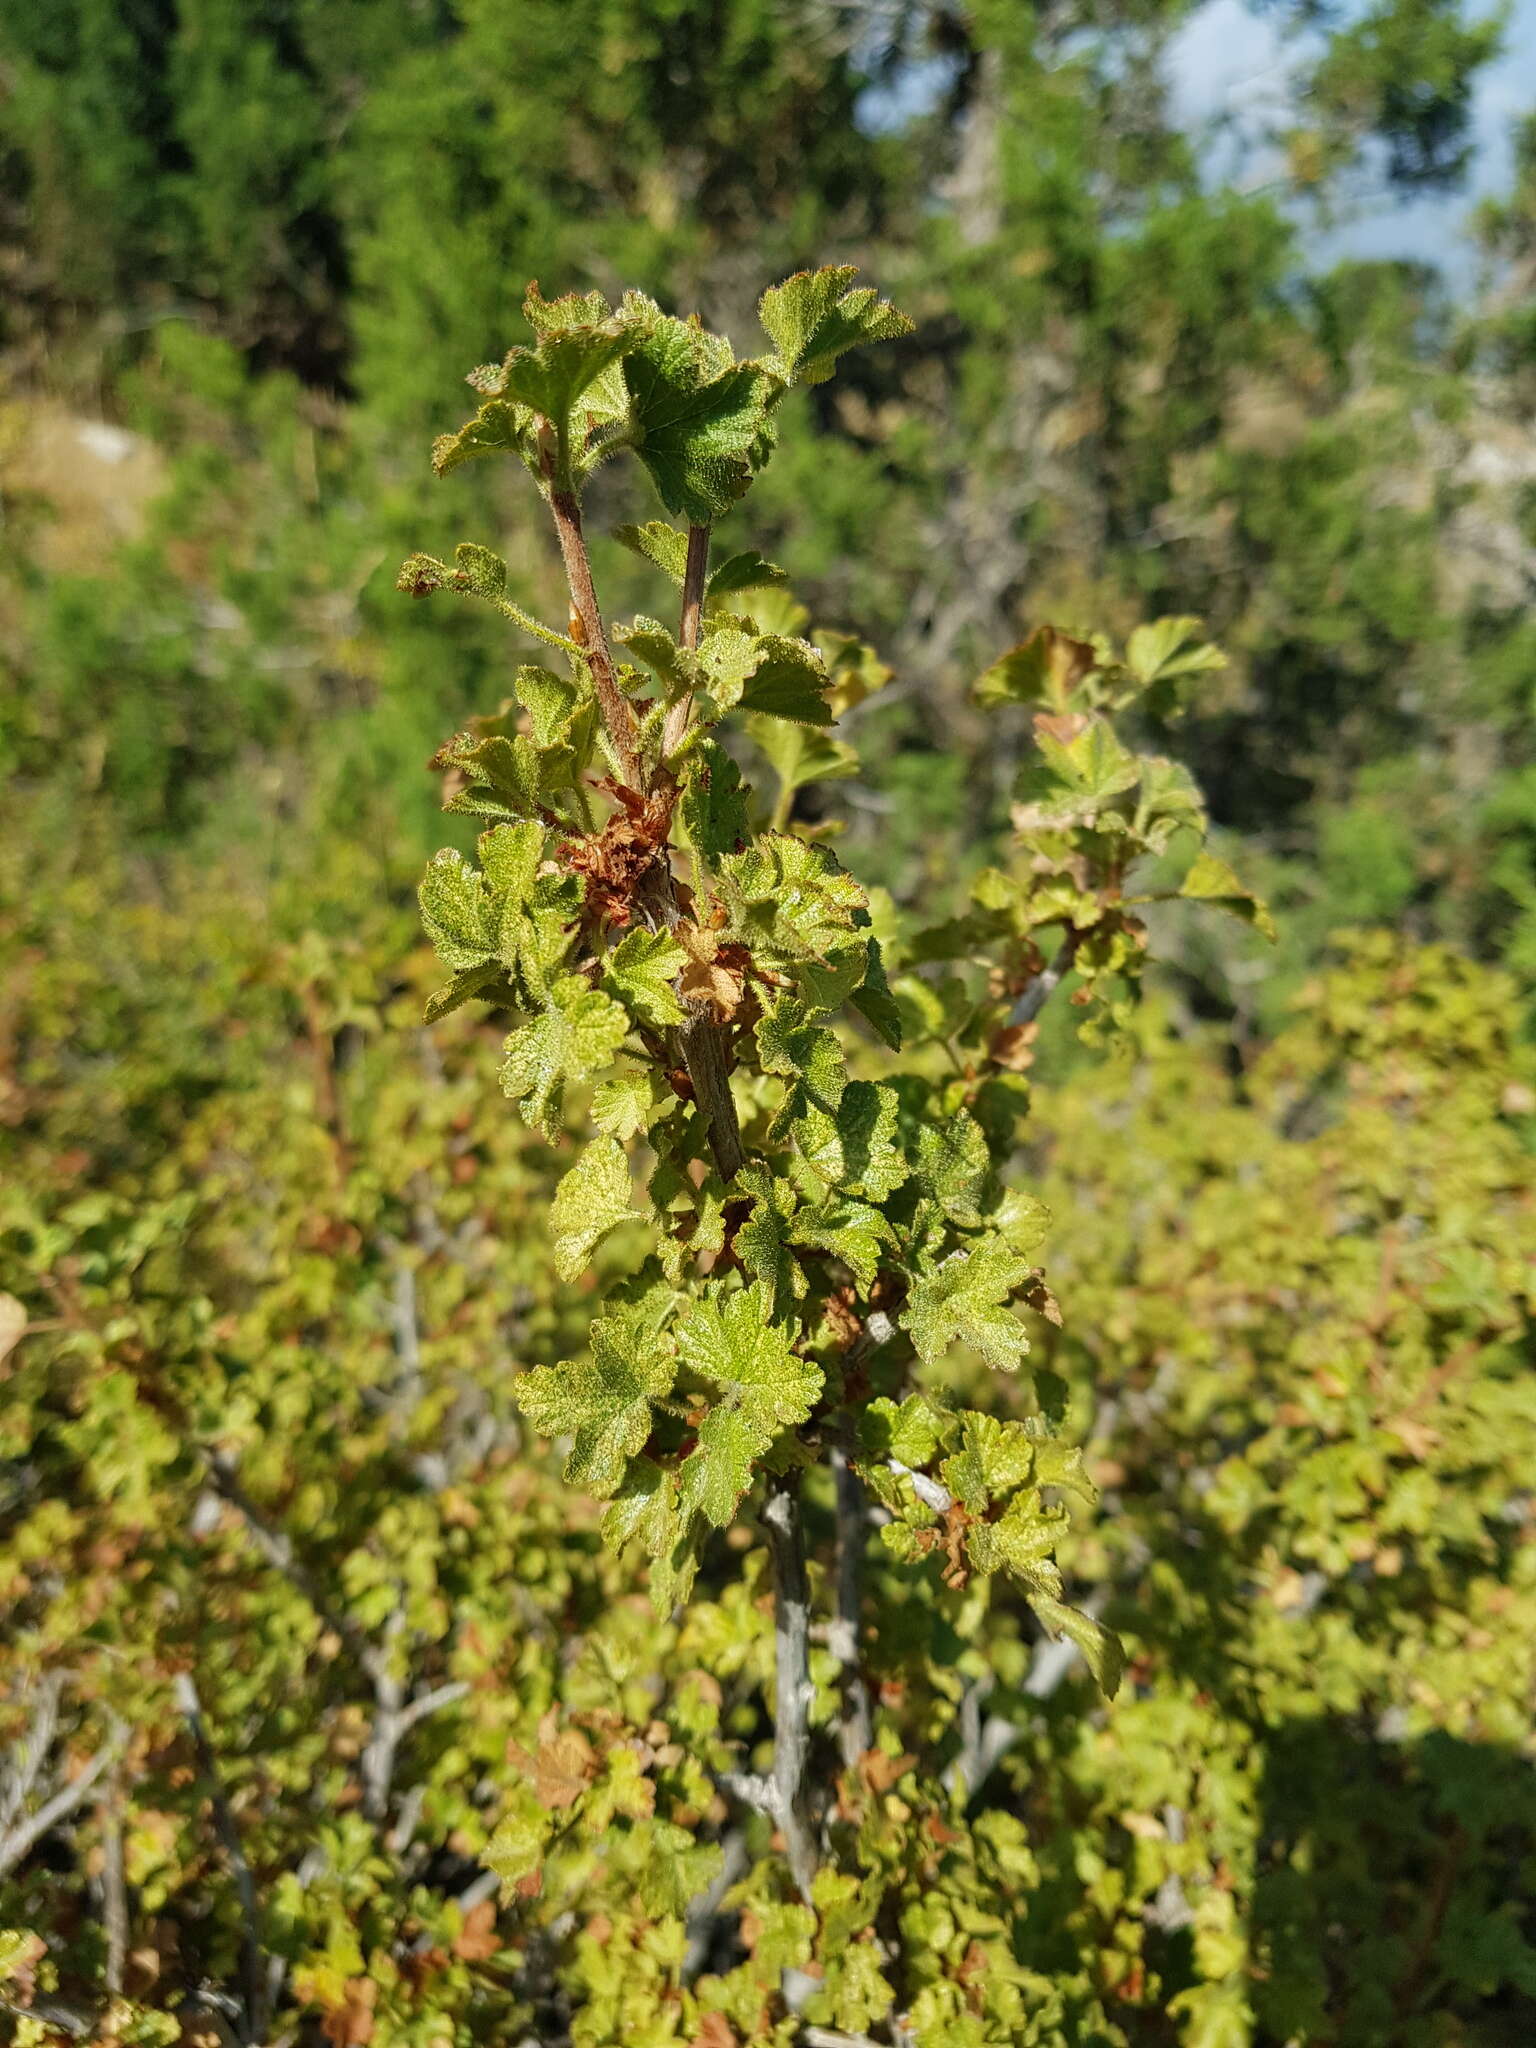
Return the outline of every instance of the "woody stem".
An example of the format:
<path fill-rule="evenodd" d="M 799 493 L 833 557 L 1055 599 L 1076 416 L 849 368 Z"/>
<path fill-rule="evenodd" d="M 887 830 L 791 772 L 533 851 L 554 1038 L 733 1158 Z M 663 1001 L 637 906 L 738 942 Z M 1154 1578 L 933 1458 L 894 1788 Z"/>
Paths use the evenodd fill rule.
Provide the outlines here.
<path fill-rule="evenodd" d="M 682 593 L 682 607 L 679 631 L 679 645 L 688 651 L 698 647 L 701 631 L 711 531 L 709 525 L 690 525 Z M 692 713 L 692 695 L 691 690 L 670 707 L 664 726 L 663 757 L 669 757 L 681 743 L 686 734 Z"/>
<path fill-rule="evenodd" d="M 550 465 L 545 468 L 550 485 L 549 502 L 559 542 L 573 609 L 581 625 L 585 653 L 604 723 L 618 753 L 623 778 L 631 788 L 642 787 L 642 769 L 635 745 L 635 712 L 620 690 L 595 594 L 579 506 L 574 494 L 555 485 Z"/>

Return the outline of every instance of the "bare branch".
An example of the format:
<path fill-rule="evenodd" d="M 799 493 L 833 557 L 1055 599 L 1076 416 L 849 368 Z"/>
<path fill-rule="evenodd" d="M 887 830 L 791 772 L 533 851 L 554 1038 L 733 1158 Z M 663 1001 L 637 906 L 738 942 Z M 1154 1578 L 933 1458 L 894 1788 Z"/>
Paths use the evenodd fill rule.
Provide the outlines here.
<path fill-rule="evenodd" d="M 711 1884 L 689 1904 L 686 1916 L 688 1943 L 682 1968 L 682 1982 L 689 1984 L 703 1971 L 708 1961 L 721 1903 L 725 1896 L 746 1872 L 750 1861 L 743 1836 L 739 1830 L 731 1830 L 722 1844 L 723 1857 L 720 1870 Z"/>
<path fill-rule="evenodd" d="M 122 1821 L 118 1791 L 114 1784 L 99 1806 L 103 1851 L 103 1861 L 101 1878 L 103 1927 L 106 1941 L 105 1984 L 110 1998 L 122 1995 L 129 1934 L 129 1918 Z"/>
<path fill-rule="evenodd" d="M 748 1808 L 776 1819 L 778 1812 L 777 1796 L 773 1780 L 758 1773 L 726 1771 L 716 1774 L 716 1782 L 721 1790 Z"/>
<path fill-rule="evenodd" d="M 868 1526 L 867 1503 L 863 1486 L 843 1446 L 834 1446 L 830 1455 L 834 1478 L 837 1539 L 836 1603 L 834 1620 L 828 1632 L 828 1643 L 843 1670 L 843 1712 L 840 1730 L 840 1745 L 844 1766 L 851 1769 L 873 1744 L 871 1697 L 860 1667 L 860 1633 L 864 1545 Z"/>
<path fill-rule="evenodd" d="M 918 1499 L 935 1512 L 944 1515 L 954 1506 L 954 1496 L 944 1484 L 928 1475 L 910 1468 L 893 1457 L 887 1461 L 888 1469 L 898 1476 L 909 1480 Z"/>
<path fill-rule="evenodd" d="M 239 1830 L 220 1776 L 217 1760 L 206 1728 L 195 1683 L 190 1674 L 182 1673 L 173 1682 L 177 1706 L 188 1726 L 218 1832 L 239 1896 L 243 1920 L 242 1965 L 244 2008 L 244 2037 L 249 2044 L 262 2042 L 265 2032 L 265 1971 L 259 1937 L 259 1911 L 254 1881 L 241 1844 Z"/>
<path fill-rule="evenodd" d="M 1009 1026 L 1017 1028 L 1033 1021 L 1072 969 L 1081 934 L 1069 928 L 1052 962 L 1034 977 L 1016 1000 L 1009 1015 Z"/>
<path fill-rule="evenodd" d="M 118 1761 L 127 1743 L 127 1726 L 114 1718 L 104 1745 L 74 1780 L 61 1788 L 32 1813 L 18 1818 L 0 1839 L 0 1876 L 15 1868 L 44 1836 L 74 1814 L 84 1803 L 105 1772 Z M 28 1787 L 36 1783 L 37 1770 L 29 1766 Z"/>
<path fill-rule="evenodd" d="M 252 1539 L 269 1564 L 289 1579 L 327 1628 L 345 1643 L 365 1669 L 374 1651 L 365 1634 L 350 1617 L 332 1607 L 318 1583 L 299 1560 L 288 1534 L 271 1523 L 245 1492 L 233 1461 L 224 1453 L 205 1449 L 203 1455 L 216 1491 L 239 1512 Z"/>
<path fill-rule="evenodd" d="M 778 1822 L 784 1835 L 792 1876 L 808 1903 L 818 1860 L 809 1814 L 809 1710 L 814 1691 L 809 1671 L 809 1597 L 798 1472 L 773 1481 L 762 1513 L 773 1565 L 775 1602 L 776 1702 L 773 1776 Z"/>

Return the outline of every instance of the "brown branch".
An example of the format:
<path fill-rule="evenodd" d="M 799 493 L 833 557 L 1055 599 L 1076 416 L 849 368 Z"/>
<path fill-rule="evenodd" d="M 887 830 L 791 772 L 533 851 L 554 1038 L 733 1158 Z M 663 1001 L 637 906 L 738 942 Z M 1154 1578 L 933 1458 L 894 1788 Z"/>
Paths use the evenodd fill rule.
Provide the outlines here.
<path fill-rule="evenodd" d="M 708 524 L 690 526 L 682 595 L 679 643 L 685 649 L 696 649 L 699 643 L 706 586 L 711 530 Z"/>
<path fill-rule="evenodd" d="M 545 474 L 549 484 L 549 499 L 573 608 L 582 630 L 583 647 L 606 728 L 616 750 L 625 783 L 639 791 L 643 785 L 643 772 L 636 748 L 636 723 L 633 708 L 621 692 L 595 594 L 578 501 L 572 492 L 555 486 L 551 459 L 545 455 Z"/>
<path fill-rule="evenodd" d="M 711 529 L 706 525 L 690 525 L 682 594 L 682 606 L 679 629 L 679 646 L 690 651 L 697 648 L 701 633 Z M 691 690 L 682 695 L 668 710 L 663 733 L 663 758 L 670 757 L 685 737 L 692 716 L 693 696 Z"/>
<path fill-rule="evenodd" d="M 704 1012 L 695 1015 L 680 1033 L 681 1049 L 698 1107 L 705 1118 L 711 1149 L 721 1180 L 730 1185 L 744 1162 L 739 1123 L 730 1086 L 726 1030 Z"/>

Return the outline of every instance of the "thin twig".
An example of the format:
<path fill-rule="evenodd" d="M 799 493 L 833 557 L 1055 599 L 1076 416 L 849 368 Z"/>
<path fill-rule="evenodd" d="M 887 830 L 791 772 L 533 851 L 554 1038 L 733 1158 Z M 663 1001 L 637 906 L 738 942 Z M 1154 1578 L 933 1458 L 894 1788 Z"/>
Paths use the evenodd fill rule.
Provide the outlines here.
<path fill-rule="evenodd" d="M 345 1613 L 333 1607 L 307 1568 L 300 1562 L 288 1534 L 271 1524 L 243 1489 L 234 1462 L 222 1452 L 204 1450 L 205 1462 L 216 1491 L 239 1512 L 250 1536 L 269 1564 L 290 1580 L 328 1630 L 344 1641 L 358 1662 L 366 1668 L 371 1657 L 376 1654 L 364 1631 Z"/>
<path fill-rule="evenodd" d="M 584 651 L 606 728 L 616 750 L 625 783 L 638 790 L 642 787 L 642 768 L 636 749 L 636 726 L 633 708 L 621 692 L 596 598 L 577 498 L 554 482 L 552 464 L 546 456 L 546 476 L 549 482 L 549 499 L 574 611 L 581 623 Z"/>
<path fill-rule="evenodd" d="M 888 1469 L 898 1476 L 909 1480 L 918 1499 L 936 1513 L 945 1515 L 955 1504 L 954 1495 L 943 1483 L 922 1472 L 914 1470 L 893 1457 L 887 1461 Z"/>
<path fill-rule="evenodd" d="M 1009 1016 L 1009 1026 L 1016 1028 L 1032 1022 L 1039 1014 L 1050 997 L 1071 971 L 1081 935 L 1075 930 L 1069 929 L 1051 963 L 1032 979 L 1015 1002 Z"/>
<path fill-rule="evenodd" d="M 326 1626 L 344 1642 L 374 1690 L 375 1712 L 371 1736 L 360 1758 L 364 1814 L 378 1823 L 386 1819 L 397 1753 L 402 1741 L 424 1716 L 465 1696 L 468 1685 L 455 1680 L 408 1701 L 404 1685 L 390 1667 L 389 1644 L 403 1627 L 403 1611 L 397 1607 L 386 1627 L 390 1642 L 374 1644 L 352 1618 L 331 1605 L 321 1588 L 297 1557 L 286 1533 L 270 1524 L 242 1488 L 232 1461 L 222 1453 L 204 1452 L 207 1465 L 217 1491 L 239 1511 L 252 1538 L 268 1562 L 287 1577 Z"/>
<path fill-rule="evenodd" d="M 772 1481 L 763 1512 L 773 1566 L 775 1602 L 776 1704 L 773 1779 L 776 1798 L 776 1817 L 784 1837 L 792 1876 L 808 1904 L 818 1859 L 809 1814 L 809 1711 L 814 1691 L 809 1670 L 809 1597 L 798 1472 Z"/>
<path fill-rule="evenodd" d="M 696 649 L 700 640 L 711 530 L 709 525 L 690 525 L 682 594 L 682 605 L 679 629 L 679 647 L 690 651 Z M 663 759 L 669 758 L 685 737 L 691 718 L 694 695 L 688 690 L 669 708 L 663 731 Z"/>
<path fill-rule="evenodd" d="M 777 1795 L 774 1780 L 759 1773 L 730 1771 L 723 1771 L 715 1774 L 715 1782 L 722 1791 L 750 1809 L 776 1819 L 778 1811 Z"/>
<path fill-rule="evenodd" d="M 114 1782 L 99 1807 L 103 1854 L 102 1875 L 102 1919 L 106 1943 L 105 1984 L 110 1998 L 122 1995 L 128 1944 L 129 1922 L 123 1833 L 119 1790 Z"/>
<path fill-rule="evenodd" d="M 0 1840 L 0 1876 L 15 1868 L 42 1838 L 81 1807 L 103 1775 L 121 1756 L 127 1740 L 127 1727 L 114 1719 L 106 1741 L 76 1779 L 63 1787 L 33 1812 L 17 1820 Z"/>
<path fill-rule="evenodd" d="M 223 1784 L 204 1719 L 196 1686 L 190 1674 L 178 1674 L 173 1685 L 177 1706 L 187 1724 L 209 1798 L 214 1820 L 238 1893 L 242 1914 L 242 1971 L 245 2014 L 244 2038 L 251 2044 L 262 2042 L 265 2033 L 264 1996 L 265 1972 L 259 1938 L 258 1904 L 254 1881 L 241 1844 L 239 1830 Z"/>

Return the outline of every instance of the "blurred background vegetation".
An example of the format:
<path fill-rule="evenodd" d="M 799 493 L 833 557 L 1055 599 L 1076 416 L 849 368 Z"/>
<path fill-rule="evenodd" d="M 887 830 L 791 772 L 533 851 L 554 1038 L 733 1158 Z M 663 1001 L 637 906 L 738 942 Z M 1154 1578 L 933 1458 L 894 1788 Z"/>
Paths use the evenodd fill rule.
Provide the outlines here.
<path fill-rule="evenodd" d="M 927 1928 L 934 2041 L 1517 2044 L 1536 2028 L 1530 1709 L 1535 1681 L 1529 1025 L 1536 943 L 1536 114 L 1513 124 L 1505 182 L 1408 260 L 1361 255 L 1349 225 L 1468 185 L 1477 91 L 1505 29 L 1460 0 L 1276 0 L 1262 12 L 1274 89 L 1233 119 L 1193 120 L 1176 92 L 1179 40 L 1213 12 L 1167 0 L 8 0 L 0 30 L 0 660 L 0 966 L 0 1281 L 26 1308 L 0 1440 L 0 1598 L 17 1652 L 0 1712 L 40 1761 L 0 1785 L 0 1921 L 49 1945 L 0 1955 L 0 1990 L 85 2009 L 103 1987 L 227 2037 L 242 1972 L 331 2041 L 690 2039 L 621 1907 L 596 1954 L 535 1899 L 491 1912 L 476 1861 L 546 1711 L 656 1730 L 684 1672 L 725 1673 L 724 1726 L 761 1734 L 765 1622 L 721 1574 L 689 1629 L 655 1630 L 516 1430 L 506 1376 L 579 1343 L 584 1308 L 522 1225 L 559 1170 L 487 1090 L 494 1027 L 412 1037 L 425 984 L 411 894 L 424 857 L 464 835 L 425 760 L 527 657 L 495 623 L 395 595 L 399 559 L 470 536 L 498 547 L 530 607 L 560 616 L 556 562 L 514 482 L 481 465 L 435 485 L 425 451 L 470 408 L 459 379 L 516 340 L 522 291 L 638 285 L 749 345 L 758 292 L 795 267 L 851 260 L 916 319 L 915 334 L 797 399 L 778 463 L 722 536 L 781 561 L 819 628 L 867 637 L 896 676 L 856 717 L 864 772 L 801 798 L 900 905 L 941 912 L 996 853 L 1026 732 L 981 719 L 971 679 L 1038 622 L 1121 634 L 1159 613 L 1197 613 L 1230 656 L 1166 744 L 1194 767 L 1235 860 L 1274 904 L 1281 945 L 1170 930 L 1136 1075 L 1079 1069 L 1043 1114 L 1031 1171 L 1059 1214 L 1049 1260 L 1068 1325 L 1054 1352 L 1114 1518 L 1084 1525 L 1074 1567 L 1132 1643 L 1132 1687 L 1106 1724 L 1076 1684 L 1042 1683 L 1021 1613 L 965 1624 L 938 1582 L 910 1607 L 909 1640 L 874 1644 L 896 1746 L 938 1754 L 981 1700 L 1024 1726 L 992 1788 L 1035 1845 L 1006 1867 L 1012 1919 Z M 384 1710 L 371 1643 L 405 1683 L 466 1688 L 403 1744 L 383 1812 L 359 1803 L 355 1762 Z M 260 1896 L 258 1964 L 174 1677 L 191 1670 Z M 997 1986 L 1022 1955 L 1058 1987 L 983 2011 L 971 1948 Z M 903 1662 L 930 1634 L 954 1695 L 903 1700 Z M 27 1816 L 111 1752 L 66 1825 L 26 1836 Z M 600 590 L 611 609 L 639 600 L 637 565 L 599 540 Z M 646 514 L 606 478 L 593 527 Z M 637 1657 L 670 1675 L 636 1694 Z"/>

